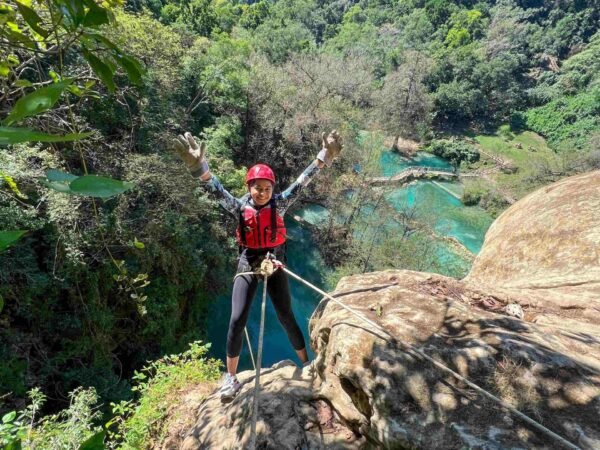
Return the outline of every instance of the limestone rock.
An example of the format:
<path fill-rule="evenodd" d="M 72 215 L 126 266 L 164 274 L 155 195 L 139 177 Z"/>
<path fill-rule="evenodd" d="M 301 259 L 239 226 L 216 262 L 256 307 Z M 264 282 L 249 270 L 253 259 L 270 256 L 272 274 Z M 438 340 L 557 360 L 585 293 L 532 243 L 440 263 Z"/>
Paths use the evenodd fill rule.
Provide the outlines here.
<path fill-rule="evenodd" d="M 587 299 L 591 296 L 600 297 L 600 170 L 565 179 L 542 188 L 525 197 L 505 211 L 488 230 L 482 250 L 476 259 L 466 281 L 474 284 L 490 286 L 496 285 L 506 288 L 531 289 L 566 288 L 585 294 Z"/>

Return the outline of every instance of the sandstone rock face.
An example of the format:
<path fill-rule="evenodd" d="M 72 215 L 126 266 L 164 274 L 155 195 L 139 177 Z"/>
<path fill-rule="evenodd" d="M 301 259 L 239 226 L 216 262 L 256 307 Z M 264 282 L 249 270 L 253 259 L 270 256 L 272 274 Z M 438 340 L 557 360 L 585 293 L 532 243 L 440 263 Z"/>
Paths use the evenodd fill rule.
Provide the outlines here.
<path fill-rule="evenodd" d="M 519 201 L 503 213 L 492 225 L 486 235 L 484 245 L 467 278 L 469 282 L 484 285 L 497 285 L 507 288 L 532 289 L 566 287 L 576 287 L 584 293 L 595 292 L 596 298 L 600 292 L 600 170 L 565 179 L 536 191 Z"/>
<path fill-rule="evenodd" d="M 403 271 L 389 271 L 345 278 L 338 285 L 335 297 L 383 326 L 395 339 L 385 336 L 332 302 L 324 302 L 311 321 L 311 343 L 318 353 L 318 393 L 329 400 L 344 422 L 376 448 L 424 448 L 429 449 L 494 448 L 561 448 L 560 444 L 522 421 L 501 406 L 482 396 L 452 375 L 439 369 L 410 349 L 418 349 L 515 407 L 582 448 L 600 448 L 600 370 L 587 362 L 600 360 L 600 331 L 583 323 L 567 332 L 548 324 L 539 325 L 486 310 L 487 302 L 497 301 L 497 311 L 501 312 L 501 300 L 483 297 L 461 282 L 440 276 Z"/>
<path fill-rule="evenodd" d="M 261 372 L 261 386 L 257 427 L 257 448 L 270 449 L 343 449 L 364 447 L 365 439 L 342 424 L 326 399 L 318 398 L 312 387 L 313 378 L 307 368 L 303 371 L 290 361 L 283 361 Z M 246 371 L 238 374 L 238 378 L 243 385 L 242 389 L 232 403 L 221 403 L 217 391 L 208 397 L 196 411 L 188 411 L 199 419 L 179 442 L 163 449 L 180 449 L 185 450 L 208 449 L 227 449 L 236 450 L 250 448 L 255 376 L 254 371 Z"/>
<path fill-rule="evenodd" d="M 342 278 L 332 296 L 386 329 L 384 334 L 331 301 L 323 299 L 310 321 L 311 344 L 317 355 L 313 377 L 287 361 L 263 371 L 258 430 L 258 448 L 279 449 L 345 448 L 502 449 L 522 448 L 563 449 L 560 442 L 527 423 L 448 372 L 438 368 L 419 353 L 426 354 L 583 449 L 600 449 L 600 171 L 567 179 L 537 191 L 509 208 L 493 225 L 467 279 L 460 281 L 437 275 L 408 271 L 386 271 Z M 196 449 L 249 448 L 254 372 L 240 374 L 244 389 L 231 404 L 222 405 L 214 393 L 193 412 L 197 422 L 173 448 Z M 514 310 L 523 312 L 522 320 L 505 314 Z"/>

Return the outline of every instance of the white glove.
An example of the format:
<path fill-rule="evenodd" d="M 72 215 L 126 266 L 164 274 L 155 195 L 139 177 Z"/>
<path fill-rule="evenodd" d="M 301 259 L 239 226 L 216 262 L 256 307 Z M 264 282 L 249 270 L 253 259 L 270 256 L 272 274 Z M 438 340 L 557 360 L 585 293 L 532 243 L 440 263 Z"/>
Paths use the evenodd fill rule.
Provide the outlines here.
<path fill-rule="evenodd" d="M 194 177 L 200 177 L 210 171 L 205 157 L 206 151 L 206 144 L 202 141 L 199 146 L 191 133 L 187 132 L 182 136 L 181 134 L 174 142 L 174 149 L 184 162 Z"/>
<path fill-rule="evenodd" d="M 326 137 L 324 131 L 322 134 L 322 148 L 316 158 L 329 166 L 330 166 L 335 158 L 339 155 L 343 147 L 339 133 L 335 129 L 329 133 L 330 134 Z"/>

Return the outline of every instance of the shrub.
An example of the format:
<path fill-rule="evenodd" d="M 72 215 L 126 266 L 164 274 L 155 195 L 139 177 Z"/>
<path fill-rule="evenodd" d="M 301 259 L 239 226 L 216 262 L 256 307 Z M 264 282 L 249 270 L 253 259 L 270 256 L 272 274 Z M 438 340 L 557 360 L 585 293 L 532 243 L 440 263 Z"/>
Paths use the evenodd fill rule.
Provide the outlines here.
<path fill-rule="evenodd" d="M 464 142 L 445 140 L 433 140 L 426 148 L 426 150 L 436 155 L 449 160 L 452 165 L 459 167 L 462 162 L 473 163 L 479 160 L 480 155 L 475 147 Z"/>
<path fill-rule="evenodd" d="M 202 345 L 198 341 L 190 344 L 190 349 L 180 354 L 168 355 L 151 363 L 135 374 L 133 380 L 138 384 L 132 389 L 140 394 L 136 401 L 123 401 L 118 404 L 111 403 L 115 416 L 107 425 L 117 430 L 109 432 L 114 444 L 121 443 L 118 448 L 127 449 L 134 449 L 145 448 L 151 439 L 160 442 L 166 432 L 164 420 L 167 416 L 169 407 L 173 404 L 179 390 L 194 384 L 215 381 L 219 378 L 222 363 L 214 359 L 207 359 L 205 356 L 211 344 Z"/>
<path fill-rule="evenodd" d="M 461 200 L 465 205 L 470 206 L 478 205 L 479 204 L 484 193 L 484 191 L 477 189 L 465 189 L 462 196 Z"/>
<path fill-rule="evenodd" d="M 503 139 L 506 141 L 512 140 L 514 137 L 514 135 L 509 124 L 504 124 L 499 127 L 498 131 L 498 135 Z"/>
<path fill-rule="evenodd" d="M 589 149 L 589 136 L 600 128 L 600 86 L 592 90 L 568 97 L 562 97 L 552 101 L 543 106 L 529 110 L 525 114 L 525 118 L 527 127 L 544 136 L 555 150 L 570 151 L 585 151 Z"/>
<path fill-rule="evenodd" d="M 100 417 L 100 413 L 95 408 L 98 398 L 94 388 L 77 388 L 69 394 L 70 400 L 70 406 L 56 414 L 38 418 L 37 415 L 46 401 L 46 397 L 39 388 L 35 388 L 28 393 L 31 403 L 22 412 L 13 411 L 3 416 L 0 428 L 0 444 L 2 448 L 11 444 L 17 448 L 43 450 L 77 450 L 83 442 L 91 438 L 102 443 L 104 432 L 95 423 Z"/>
<path fill-rule="evenodd" d="M 492 187 L 481 182 L 474 182 L 466 185 L 462 196 L 461 200 L 465 205 L 470 206 L 478 205 L 488 211 L 492 217 L 496 217 L 509 206 L 502 194 Z"/>

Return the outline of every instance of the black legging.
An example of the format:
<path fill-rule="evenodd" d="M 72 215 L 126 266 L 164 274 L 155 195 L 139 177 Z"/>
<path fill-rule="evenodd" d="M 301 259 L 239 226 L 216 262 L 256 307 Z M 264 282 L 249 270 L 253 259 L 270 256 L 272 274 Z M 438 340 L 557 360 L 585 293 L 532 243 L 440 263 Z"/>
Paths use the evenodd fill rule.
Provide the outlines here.
<path fill-rule="evenodd" d="M 242 334 L 248 318 L 250 309 L 258 284 L 258 275 L 244 275 L 236 278 L 233 288 L 232 297 L 232 309 L 227 339 L 227 356 L 232 358 L 240 356 L 242 344 Z M 300 350 L 305 348 L 304 338 L 293 314 L 287 274 L 279 269 L 268 278 L 267 291 L 276 311 L 279 321 L 283 326 L 295 350 Z"/>

